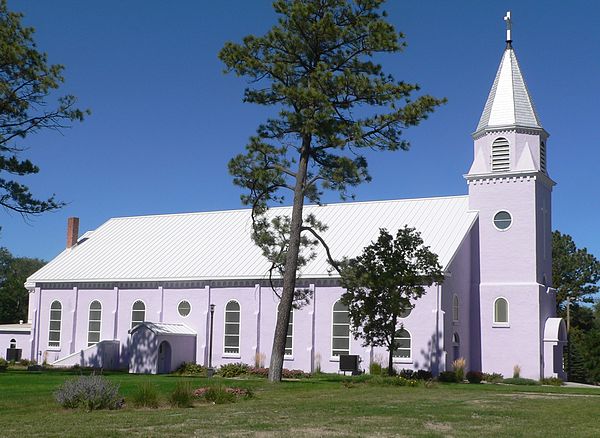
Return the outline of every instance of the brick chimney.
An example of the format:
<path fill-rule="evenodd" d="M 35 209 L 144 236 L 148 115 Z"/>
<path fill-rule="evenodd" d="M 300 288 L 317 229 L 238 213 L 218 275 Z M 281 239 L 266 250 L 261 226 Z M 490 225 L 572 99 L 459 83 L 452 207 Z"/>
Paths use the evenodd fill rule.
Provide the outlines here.
<path fill-rule="evenodd" d="M 73 247 L 77 242 L 79 235 L 79 217 L 69 217 L 67 225 L 67 238 L 66 247 L 69 248 Z"/>

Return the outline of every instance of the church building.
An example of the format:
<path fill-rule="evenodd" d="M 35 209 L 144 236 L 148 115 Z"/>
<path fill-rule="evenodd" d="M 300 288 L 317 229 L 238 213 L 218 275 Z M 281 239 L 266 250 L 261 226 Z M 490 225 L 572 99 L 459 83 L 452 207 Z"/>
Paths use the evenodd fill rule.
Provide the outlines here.
<path fill-rule="evenodd" d="M 453 360 L 465 357 L 467 369 L 512 376 L 515 364 L 521 368 L 521 376 L 536 379 L 555 376 L 564 378 L 562 353 L 566 340 L 565 323 L 555 316 L 555 291 L 552 287 L 551 196 L 554 183 L 548 174 L 547 133 L 540 123 L 511 42 L 509 13 L 506 47 L 473 138 L 473 162 L 465 177 L 468 195 L 305 206 L 305 214 L 312 214 L 329 227 L 323 234 L 335 258 L 358 256 L 384 227 L 393 233 L 406 225 L 418 229 L 426 245 L 437 254 L 445 274 L 443 283 L 428 287 L 425 295 L 400 320 L 394 357 L 396 369 L 427 369 L 435 374 L 452 369 Z M 115 218 L 79 236 L 77 218 L 69 218 L 66 249 L 26 281 L 29 292 L 29 321 L 0 327 L 0 356 L 20 350 L 21 357 L 58 366 L 95 366 L 107 369 L 128 368 L 131 372 L 158 373 L 174 371 L 183 361 L 216 366 L 236 362 L 268 366 L 279 302 L 268 281 L 269 263 L 251 240 L 251 211 L 239 210 Z M 291 312 L 283 367 L 311 371 L 337 372 L 341 355 L 358 355 L 365 371 L 373 361 L 384 363 L 388 351 L 363 345 L 351 334 L 347 309 L 339 300 L 343 292 L 337 274 L 329 269 L 324 248 L 318 247 L 317 256 L 299 272 L 298 287 L 310 288 L 313 297 L 307 305 Z M 272 215 L 290 213 L 290 206 L 270 209 Z"/>

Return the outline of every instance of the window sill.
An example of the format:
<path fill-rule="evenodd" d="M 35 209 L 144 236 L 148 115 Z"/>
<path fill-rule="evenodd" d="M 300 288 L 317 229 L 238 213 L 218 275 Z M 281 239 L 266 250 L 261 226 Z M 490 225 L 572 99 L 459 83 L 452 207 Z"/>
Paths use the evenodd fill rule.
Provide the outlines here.
<path fill-rule="evenodd" d="M 47 351 L 61 351 L 61 347 L 59 346 L 57 347 L 49 347 L 48 346 Z"/>
<path fill-rule="evenodd" d="M 508 323 L 493 323 L 492 326 L 494 328 L 509 328 L 510 326 L 510 324 Z"/>
<path fill-rule="evenodd" d="M 393 363 L 408 364 L 412 364 L 413 362 L 412 358 L 394 358 L 393 361 Z"/>
<path fill-rule="evenodd" d="M 457 326 L 460 325 L 460 321 L 456 320 L 458 321 L 454 321 L 452 322 L 453 326 Z"/>
<path fill-rule="evenodd" d="M 226 353 L 222 355 L 222 358 L 235 359 L 240 359 L 241 357 L 241 355 L 239 354 L 230 354 Z"/>
<path fill-rule="evenodd" d="M 284 361 L 293 361 L 294 359 L 294 357 L 292 356 L 284 356 Z"/>

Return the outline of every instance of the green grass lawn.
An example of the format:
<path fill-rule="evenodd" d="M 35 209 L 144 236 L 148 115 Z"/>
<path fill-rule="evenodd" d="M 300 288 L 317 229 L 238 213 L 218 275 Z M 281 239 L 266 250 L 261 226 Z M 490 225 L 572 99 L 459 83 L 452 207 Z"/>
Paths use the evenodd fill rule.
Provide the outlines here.
<path fill-rule="evenodd" d="M 54 400 L 53 393 L 64 381 L 78 373 L 54 371 L 39 373 L 11 370 L 0 374 L 0 437 L 33 436 L 159 436 L 163 437 L 188 436 L 258 435 L 263 436 L 543 436 L 600 436 L 600 389 L 563 388 L 534 386 L 439 384 L 431 388 L 419 387 L 373 386 L 362 383 L 343 384 L 344 377 L 326 376 L 272 385 L 261 379 L 246 380 L 213 378 L 210 384 L 222 384 L 255 389 L 255 398 L 225 405 L 215 405 L 199 402 L 192 408 L 169 408 L 166 401 L 160 409 L 136 409 L 127 401 L 140 383 L 149 380 L 156 385 L 165 401 L 178 380 L 187 379 L 196 387 L 206 386 L 210 381 L 203 378 L 185 378 L 174 376 L 143 376 L 120 373 L 105 373 L 112 380 L 119 383 L 127 404 L 123 410 L 86 412 L 61 409 Z"/>

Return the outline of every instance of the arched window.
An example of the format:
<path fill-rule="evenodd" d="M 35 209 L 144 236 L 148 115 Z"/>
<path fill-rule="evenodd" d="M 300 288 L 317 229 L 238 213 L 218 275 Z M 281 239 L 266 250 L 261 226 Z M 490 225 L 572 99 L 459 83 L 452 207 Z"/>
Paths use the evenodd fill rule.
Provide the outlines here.
<path fill-rule="evenodd" d="M 453 322 L 458 322 L 459 320 L 459 299 L 456 293 L 453 297 L 452 304 L 452 318 Z"/>
<path fill-rule="evenodd" d="M 508 324 L 509 320 L 509 305 L 506 299 L 501 297 L 496 299 L 494 303 L 494 324 Z"/>
<path fill-rule="evenodd" d="M 492 171 L 508 171 L 510 167 L 510 149 L 509 142 L 504 138 L 500 137 L 493 142 L 492 147 L 492 158 L 491 156 Z"/>
<path fill-rule="evenodd" d="M 224 353 L 238 355 L 240 354 L 240 319 L 241 311 L 239 303 L 235 301 L 229 301 L 225 308 L 225 319 L 224 342 Z"/>
<path fill-rule="evenodd" d="M 543 140 L 540 144 L 540 167 L 542 172 L 546 173 L 546 144 Z"/>
<path fill-rule="evenodd" d="M 89 310 L 88 335 L 88 346 L 94 345 L 100 341 L 101 331 L 101 319 L 102 307 L 99 301 L 95 300 L 90 303 Z"/>
<path fill-rule="evenodd" d="M 460 339 L 458 333 L 454 333 L 452 337 L 453 356 L 453 360 L 456 360 L 460 358 Z"/>
<path fill-rule="evenodd" d="M 12 349 L 16 349 L 17 347 L 16 339 L 11 339 L 10 342 L 10 347 L 8 348 Z"/>
<path fill-rule="evenodd" d="M 131 328 L 133 328 L 137 325 L 143 323 L 145 320 L 145 312 L 146 308 L 144 302 L 140 300 L 134 302 L 132 307 Z"/>
<path fill-rule="evenodd" d="M 332 317 L 332 356 L 346 355 L 350 353 L 350 324 L 348 308 L 347 306 L 341 303 L 341 301 L 337 301 L 333 306 Z"/>
<path fill-rule="evenodd" d="M 62 310 L 62 304 L 58 301 L 54 301 L 51 305 L 50 310 L 49 333 L 49 338 L 48 347 L 60 347 L 61 330 Z"/>
<path fill-rule="evenodd" d="M 406 359 L 411 359 L 411 335 L 406 329 L 396 330 L 395 339 L 395 348 L 393 353 L 393 357 L 397 358 Z"/>

